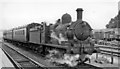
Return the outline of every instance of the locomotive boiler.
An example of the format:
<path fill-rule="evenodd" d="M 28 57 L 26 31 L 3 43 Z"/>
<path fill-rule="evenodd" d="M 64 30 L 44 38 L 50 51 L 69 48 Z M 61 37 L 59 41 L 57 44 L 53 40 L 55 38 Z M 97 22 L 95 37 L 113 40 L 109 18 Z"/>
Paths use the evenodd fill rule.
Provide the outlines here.
<path fill-rule="evenodd" d="M 67 64 L 71 66 L 74 66 L 80 63 L 87 61 L 88 57 L 85 56 L 90 55 L 92 55 L 92 53 L 96 53 L 97 51 L 98 50 L 94 48 L 94 44 L 91 39 L 92 28 L 91 27 L 87 22 L 82 20 L 82 13 L 83 9 L 81 8 L 79 8 L 75 11 L 77 11 L 77 20 L 73 22 L 71 19 L 72 19 L 71 15 L 67 13 L 62 16 L 61 19 L 58 19 L 55 24 L 51 24 L 47 25 L 46 22 L 42 22 L 41 24 L 37 23 L 32 23 L 25 26 L 20 27 L 12 29 L 10 34 L 6 34 L 10 31 L 5 31 L 4 34 L 4 40 L 11 41 L 13 42 L 11 43 L 16 43 L 21 45 L 26 46 L 36 51 L 41 54 L 45 55 L 45 57 L 49 58 L 53 57 L 51 58 L 60 59 L 58 60 L 54 62 L 57 62 L 63 64 Z M 9 35 L 10 35 L 11 39 L 8 38 Z M 61 62 L 62 60 L 64 61 L 62 62 Z"/>

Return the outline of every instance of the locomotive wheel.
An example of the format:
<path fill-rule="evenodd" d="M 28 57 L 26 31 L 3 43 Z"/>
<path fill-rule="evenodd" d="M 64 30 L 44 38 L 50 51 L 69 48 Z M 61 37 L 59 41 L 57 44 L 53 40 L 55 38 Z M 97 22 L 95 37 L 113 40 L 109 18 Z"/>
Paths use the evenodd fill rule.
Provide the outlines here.
<path fill-rule="evenodd" d="M 42 46 L 39 46 L 37 50 L 37 52 L 41 54 L 43 50 Z"/>
<path fill-rule="evenodd" d="M 80 59 L 81 60 L 77 60 L 79 61 L 78 65 L 85 63 L 87 61 L 91 62 L 90 61 L 90 59 L 89 58 L 85 58 L 85 60 L 84 61 Z"/>
<path fill-rule="evenodd" d="M 48 55 L 48 51 L 47 47 L 43 46 L 39 46 L 37 49 L 37 51 L 40 55 L 44 57 L 47 53 Z"/>

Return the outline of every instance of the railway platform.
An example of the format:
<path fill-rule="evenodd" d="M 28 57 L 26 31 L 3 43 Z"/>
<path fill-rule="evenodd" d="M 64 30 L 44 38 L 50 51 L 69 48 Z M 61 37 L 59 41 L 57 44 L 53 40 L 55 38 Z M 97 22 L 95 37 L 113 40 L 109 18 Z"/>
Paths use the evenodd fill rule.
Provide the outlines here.
<path fill-rule="evenodd" d="M 119 60 L 120 60 L 119 57 L 114 57 L 114 63 L 113 64 L 105 62 L 101 63 L 97 62 L 98 63 L 95 62 L 96 56 L 96 54 L 93 54 L 91 57 L 91 61 L 89 63 L 88 61 L 85 63 L 92 65 L 94 65 L 98 67 L 102 67 L 104 69 L 120 69 L 120 65 Z M 101 54 L 99 54 L 99 57 L 104 56 Z M 110 59 L 110 57 L 107 57 L 107 59 Z M 112 61 L 110 60 L 109 60 L 110 62 Z"/>
<path fill-rule="evenodd" d="M 14 69 L 14 66 L 6 55 L 1 48 L 2 48 L 2 43 L 0 43 L 0 69 Z"/>

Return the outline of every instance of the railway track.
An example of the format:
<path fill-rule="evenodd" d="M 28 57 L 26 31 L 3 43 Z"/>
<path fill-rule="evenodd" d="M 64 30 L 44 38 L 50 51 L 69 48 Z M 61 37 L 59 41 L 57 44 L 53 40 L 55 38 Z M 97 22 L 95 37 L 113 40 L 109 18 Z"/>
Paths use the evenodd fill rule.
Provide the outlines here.
<path fill-rule="evenodd" d="M 10 46 L 5 45 L 1 48 L 3 48 L 3 50 L 5 53 L 9 58 L 14 65 L 16 69 L 27 69 L 25 68 L 30 69 L 28 68 L 35 69 L 33 68 L 37 69 L 35 68 L 41 69 L 45 69 L 43 68 L 48 69 L 46 68 L 50 69 L 48 68 L 53 69 L 51 68 L 57 69 L 55 68 L 60 69 L 58 68 L 62 69 L 65 68 L 63 69 L 67 69 L 72 68 L 65 65 L 59 65 L 61 66 L 57 65 L 59 66 L 56 65 L 55 67 L 48 67 L 42 64 L 41 64 L 30 58 L 26 55 L 23 54 L 18 51 L 16 51 L 17 49 L 16 50 L 10 47 Z M 83 69 L 103 69 L 99 67 L 97 67 L 89 64 L 83 63 L 85 64 L 80 64 L 74 67 L 75 68 L 71 67 L 74 69 L 80 69 L 78 68 Z"/>
<path fill-rule="evenodd" d="M 120 57 L 120 55 L 118 54 L 114 54 L 116 53 L 110 54 L 112 53 L 107 51 L 101 50 L 102 51 L 101 54 L 109 55 L 113 56 L 111 55 L 115 56 Z"/>
<path fill-rule="evenodd" d="M 89 64 L 83 63 L 84 64 L 79 64 L 79 65 L 74 68 L 76 69 L 102 69 L 104 68 L 94 66 Z"/>
<path fill-rule="evenodd" d="M 115 47 L 113 46 L 100 45 L 95 45 L 95 47 L 100 49 L 101 53 L 100 51 L 101 54 L 111 55 L 115 56 L 120 57 L 120 53 L 119 50 L 120 52 L 120 47 L 116 46 Z"/>
<path fill-rule="evenodd" d="M 44 65 L 43 65 L 39 63 L 38 63 L 25 55 L 13 49 L 6 45 L 4 45 L 4 47 L 2 49 L 10 60 L 12 62 L 16 69 L 25 69 L 34 68 L 38 68 L 43 69 Z"/>
<path fill-rule="evenodd" d="M 99 47 L 106 48 L 115 49 L 120 50 L 120 47 L 119 46 L 115 46 L 107 45 L 103 45 L 95 44 L 95 47 Z"/>

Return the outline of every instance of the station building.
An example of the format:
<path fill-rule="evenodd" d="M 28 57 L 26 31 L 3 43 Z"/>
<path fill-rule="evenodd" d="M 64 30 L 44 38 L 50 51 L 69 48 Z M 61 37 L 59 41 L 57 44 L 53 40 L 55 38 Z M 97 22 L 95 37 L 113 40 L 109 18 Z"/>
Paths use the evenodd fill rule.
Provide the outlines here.
<path fill-rule="evenodd" d="M 106 29 L 96 29 L 98 30 L 94 29 L 93 31 L 93 35 L 96 35 L 96 33 L 102 33 L 99 35 L 101 36 L 97 38 L 104 38 L 102 37 L 109 38 L 120 38 L 120 28 L 108 28 Z"/>

